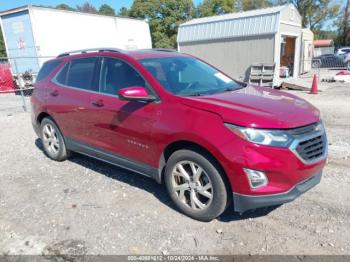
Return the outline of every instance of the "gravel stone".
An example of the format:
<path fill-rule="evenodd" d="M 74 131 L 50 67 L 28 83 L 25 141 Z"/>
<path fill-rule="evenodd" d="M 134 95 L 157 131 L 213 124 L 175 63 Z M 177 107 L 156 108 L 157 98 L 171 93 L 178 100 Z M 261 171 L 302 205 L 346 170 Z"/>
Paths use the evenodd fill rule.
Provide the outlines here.
<path fill-rule="evenodd" d="M 21 98 L 12 94 L 0 94 L 0 182 L 0 254 L 63 254 L 67 260 L 74 256 L 84 254 L 222 254 L 301 254 L 350 254 L 350 196 L 349 192 L 350 180 L 350 102 L 350 85 L 345 83 L 327 83 L 328 87 L 317 95 L 311 95 L 306 92 L 288 91 L 306 99 L 320 109 L 328 134 L 329 142 L 329 158 L 321 183 L 294 201 L 277 208 L 260 209 L 240 215 L 229 209 L 219 218 L 208 223 L 199 222 L 183 215 L 175 209 L 166 193 L 165 188 L 152 180 L 123 169 L 77 154 L 67 161 L 57 162 L 50 160 L 42 151 L 42 146 L 32 129 L 30 114 L 21 110 Z"/>

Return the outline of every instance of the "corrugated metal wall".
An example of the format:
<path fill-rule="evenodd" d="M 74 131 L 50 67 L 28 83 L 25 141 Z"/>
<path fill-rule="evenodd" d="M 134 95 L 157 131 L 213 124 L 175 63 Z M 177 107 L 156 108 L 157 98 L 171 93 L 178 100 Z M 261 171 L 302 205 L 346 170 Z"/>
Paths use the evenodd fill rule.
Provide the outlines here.
<path fill-rule="evenodd" d="M 199 41 L 214 39 L 225 39 L 234 37 L 247 36 L 268 34 L 272 34 L 277 32 L 277 27 L 278 23 L 279 13 L 270 13 L 265 15 L 249 17 L 241 17 L 229 20 L 225 20 L 219 21 L 185 25 L 180 26 L 177 40 L 179 44 L 180 43 Z"/>
<path fill-rule="evenodd" d="M 314 48 L 314 55 L 315 57 L 328 54 L 334 54 L 334 46 L 330 47 L 320 47 Z"/>
<path fill-rule="evenodd" d="M 15 74 L 19 73 L 23 73 L 28 70 L 32 70 L 35 74 L 39 70 L 39 66 L 37 58 L 33 58 L 37 56 L 36 48 L 34 42 L 31 24 L 30 16 L 28 11 L 24 11 L 13 14 L 6 15 L 2 17 L 3 30 L 5 34 L 7 50 L 8 57 L 34 57 L 32 58 L 25 58 L 16 60 L 17 67 L 17 71 L 13 60 L 10 61 L 12 69 Z"/>
<path fill-rule="evenodd" d="M 234 78 L 247 81 L 250 67 L 254 63 L 273 63 L 274 55 L 274 39 L 275 35 L 259 35 L 261 36 L 240 37 L 231 39 L 210 41 L 206 41 L 191 43 L 180 43 L 179 46 L 181 52 L 193 55 L 205 60 L 223 71 Z"/>

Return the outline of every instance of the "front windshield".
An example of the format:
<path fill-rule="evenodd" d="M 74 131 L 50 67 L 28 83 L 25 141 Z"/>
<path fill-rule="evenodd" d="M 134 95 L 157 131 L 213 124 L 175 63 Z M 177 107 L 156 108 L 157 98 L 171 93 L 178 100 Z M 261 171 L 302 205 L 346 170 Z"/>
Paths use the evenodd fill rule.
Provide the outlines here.
<path fill-rule="evenodd" d="M 144 59 L 140 61 L 147 69 L 158 81 L 162 86 L 175 95 L 186 96 L 193 96 L 206 95 L 236 90 L 246 86 L 242 83 L 239 83 L 223 74 L 207 64 L 197 59 L 190 57 L 168 57 L 166 58 L 156 58 Z"/>

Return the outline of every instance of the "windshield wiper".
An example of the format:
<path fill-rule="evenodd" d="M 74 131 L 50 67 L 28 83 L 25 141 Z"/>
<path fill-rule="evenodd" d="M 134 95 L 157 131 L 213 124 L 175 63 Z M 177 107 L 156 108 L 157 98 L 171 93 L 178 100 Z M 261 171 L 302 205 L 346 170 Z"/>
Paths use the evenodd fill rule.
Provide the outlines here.
<path fill-rule="evenodd" d="M 201 92 L 185 93 L 180 94 L 178 95 L 194 97 L 197 96 L 211 95 L 219 93 L 234 91 L 238 90 L 239 89 L 244 88 L 244 86 L 240 86 L 242 87 L 230 87 L 218 90 L 211 92 L 207 91 L 205 92 Z"/>
<path fill-rule="evenodd" d="M 236 90 L 238 88 L 229 87 L 231 88 L 226 88 L 222 91 L 224 92 L 227 92 Z"/>
<path fill-rule="evenodd" d="M 219 91 L 219 93 L 224 92 L 229 92 L 238 90 L 243 88 L 247 86 L 246 85 L 242 85 L 238 87 L 231 87 L 225 88 Z"/>
<path fill-rule="evenodd" d="M 200 96 L 205 95 L 203 93 L 197 92 L 195 93 L 185 94 L 185 96 Z"/>

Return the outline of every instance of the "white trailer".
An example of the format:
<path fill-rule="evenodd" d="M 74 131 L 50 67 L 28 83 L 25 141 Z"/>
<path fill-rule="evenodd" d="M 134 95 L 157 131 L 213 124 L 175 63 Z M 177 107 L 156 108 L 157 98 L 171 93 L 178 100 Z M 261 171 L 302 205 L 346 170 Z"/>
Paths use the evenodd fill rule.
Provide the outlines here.
<path fill-rule="evenodd" d="M 48 59 L 66 51 L 102 47 L 107 47 L 124 49 L 128 50 L 133 49 L 145 49 L 152 48 L 151 36 L 148 22 L 144 20 L 122 17 L 106 16 L 44 7 L 31 5 L 0 12 L 0 23 L 4 38 L 8 57 L 12 58 L 16 57 L 16 60 L 10 59 L 13 74 L 20 74 L 30 70 L 35 74 L 39 69 L 43 62 Z"/>

